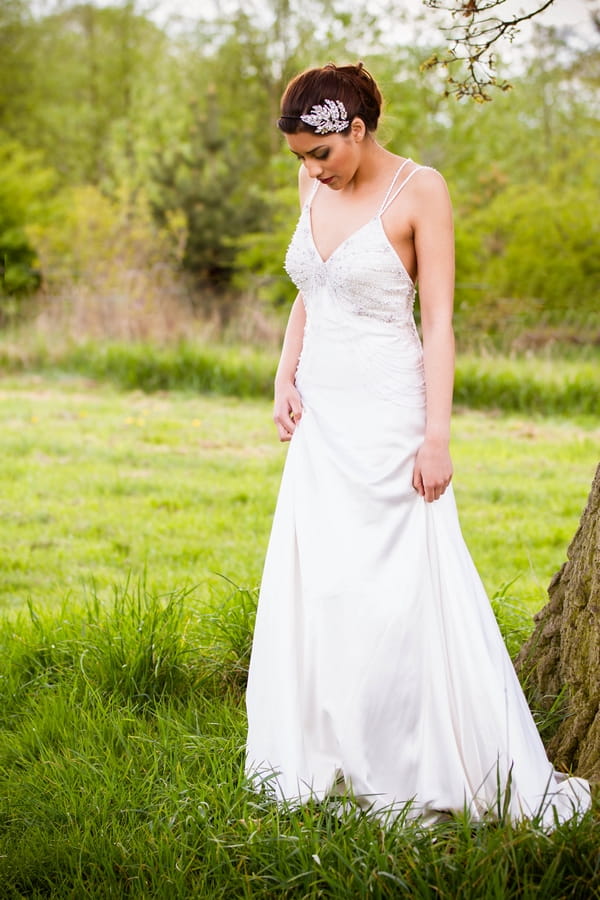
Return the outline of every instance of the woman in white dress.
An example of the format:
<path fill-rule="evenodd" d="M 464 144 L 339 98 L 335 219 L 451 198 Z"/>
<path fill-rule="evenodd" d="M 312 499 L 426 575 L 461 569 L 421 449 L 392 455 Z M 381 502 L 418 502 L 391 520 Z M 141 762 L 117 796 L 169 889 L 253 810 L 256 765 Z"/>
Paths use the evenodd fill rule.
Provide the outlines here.
<path fill-rule="evenodd" d="M 248 720 L 247 771 L 256 784 L 266 786 L 278 800 L 292 803 L 342 792 L 372 812 L 432 819 L 465 808 L 474 820 L 506 810 L 513 819 L 535 815 L 549 825 L 589 806 L 589 788 L 584 781 L 557 774 L 549 763 L 481 583 L 462 538 L 452 492 L 449 446 L 454 354 L 452 315 L 454 271 L 452 213 L 447 188 L 439 172 L 391 153 L 374 139 L 382 98 L 372 76 L 360 65 L 312 69 L 296 77 L 284 92 L 279 126 L 300 164 L 301 215 L 286 258 L 286 269 L 300 291 L 291 311 L 275 383 L 275 421 L 281 440 L 290 442 L 262 580 L 247 693 Z M 417 276 L 423 339 L 422 346 L 412 317 Z"/>

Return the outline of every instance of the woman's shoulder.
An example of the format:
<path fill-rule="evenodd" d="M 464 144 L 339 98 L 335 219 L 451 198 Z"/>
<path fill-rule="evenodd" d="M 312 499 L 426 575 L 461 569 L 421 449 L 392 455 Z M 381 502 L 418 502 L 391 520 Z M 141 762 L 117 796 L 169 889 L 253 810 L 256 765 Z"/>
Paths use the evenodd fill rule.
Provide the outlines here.
<path fill-rule="evenodd" d="M 442 220 L 446 218 L 449 211 L 451 216 L 451 202 L 448 187 L 442 174 L 434 167 L 406 158 L 398 157 L 398 164 L 405 167 L 396 182 L 397 192 L 393 193 L 389 207 L 389 225 L 393 229 L 395 220 L 403 228 L 407 215 L 415 227 L 420 222 L 436 219 Z M 399 193 L 402 199 L 399 203 L 393 202 Z"/>
<path fill-rule="evenodd" d="M 431 200 L 445 200 L 449 195 L 449 191 L 445 178 L 439 170 L 426 164 L 417 163 L 411 159 L 412 164 L 407 176 L 410 180 L 410 185 L 415 196 L 424 201 Z"/>
<path fill-rule="evenodd" d="M 421 163 L 410 158 L 411 167 L 409 172 L 419 172 L 420 176 L 419 180 L 429 184 L 445 184 L 445 179 L 441 172 L 436 168 L 425 163 Z"/>
<path fill-rule="evenodd" d="M 391 154 L 393 161 L 392 167 L 398 173 L 397 180 L 398 185 L 405 181 L 410 182 L 412 187 L 418 190 L 420 185 L 422 190 L 427 191 L 438 192 L 446 188 L 446 182 L 441 172 L 437 169 L 427 164 L 421 163 L 415 160 L 411 157 L 404 157 L 398 154 Z"/>
<path fill-rule="evenodd" d="M 315 179 L 310 177 L 305 167 L 302 163 L 299 168 L 298 177 L 298 183 L 300 206 L 303 207 L 315 187 Z"/>

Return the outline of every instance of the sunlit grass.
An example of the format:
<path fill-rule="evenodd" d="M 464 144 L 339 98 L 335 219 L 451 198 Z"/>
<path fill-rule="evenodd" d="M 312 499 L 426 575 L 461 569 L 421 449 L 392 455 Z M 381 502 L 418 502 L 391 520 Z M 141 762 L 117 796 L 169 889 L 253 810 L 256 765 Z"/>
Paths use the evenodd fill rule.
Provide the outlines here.
<path fill-rule="evenodd" d="M 146 341 L 75 341 L 62 339 L 52 341 L 25 331 L 0 341 L 0 368 L 11 372 L 32 371 L 77 374 L 110 383 L 127 390 L 139 389 L 148 392 L 167 390 L 191 391 L 229 396 L 270 398 L 273 378 L 277 363 L 277 351 L 271 347 L 259 347 L 244 343 L 230 344 L 180 340 L 162 345 Z M 494 409 L 540 415 L 597 415 L 600 390 L 600 356 L 596 347 L 576 355 L 570 352 L 568 358 L 562 358 L 551 350 L 536 355 L 504 356 L 496 354 L 460 354 L 457 363 L 455 403 L 473 409 Z"/>
<path fill-rule="evenodd" d="M 159 599 L 137 584 L 116 593 L 113 603 L 99 605 L 92 593 L 85 604 L 46 614 L 23 614 L 0 628 L 2 728 L 0 732 L 0 880 L 3 897 L 29 897 L 246 898 L 380 897 L 453 898 L 592 897 L 599 883 L 598 816 L 595 812 L 544 835 L 535 823 L 515 825 L 505 822 L 474 826 L 461 818 L 428 829 L 401 820 L 385 828 L 366 815 L 341 814 L 335 803 L 311 803 L 300 809 L 281 809 L 250 790 L 243 777 L 244 736 L 243 681 L 252 622 L 238 611 L 253 605 L 230 586 L 221 608 L 208 613 L 194 606 L 194 597 L 180 592 Z"/>
<path fill-rule="evenodd" d="M 0 383 L 0 444 L 3 462 L 0 472 L 0 544 L 4 549 L 0 563 L 0 609 L 20 608 L 29 598 L 47 607 L 80 597 L 83 585 L 93 583 L 99 596 L 109 596 L 113 584 L 146 574 L 148 586 L 159 593 L 198 585 L 199 597 L 209 600 L 221 582 L 221 574 L 251 588 L 259 582 L 285 450 L 276 440 L 269 401 L 175 393 L 120 392 L 76 377 L 25 376 Z M 597 460 L 599 430 L 594 419 L 548 419 L 461 412 L 454 419 L 455 488 L 465 536 L 490 596 L 514 579 L 510 594 L 531 610 L 541 607 L 549 579 L 563 561 L 587 494 Z"/>
<path fill-rule="evenodd" d="M 29 597 L 48 606 L 80 592 L 82 583 L 93 579 L 100 595 L 131 572 L 137 576 L 147 568 L 149 583 L 158 591 L 200 583 L 206 597 L 222 573 L 250 585 L 257 584 L 284 451 L 275 440 L 266 402 L 135 393 L 98 389 L 83 380 L 48 381 L 33 378 L 1 387 L 0 442 L 2 446 L 0 540 L 9 552 L 3 554 L 0 595 L 3 606 L 19 606 Z"/>
<path fill-rule="evenodd" d="M 472 826 L 460 819 L 428 830 L 400 822 L 386 830 L 366 816 L 341 816 L 332 804 L 311 804 L 299 810 L 282 810 L 249 791 L 242 774 L 245 721 L 243 699 L 256 596 L 285 450 L 276 440 L 268 400 L 200 396 L 193 393 L 123 392 L 81 378 L 50 375 L 5 378 L 0 386 L 0 443 L 4 463 L 0 471 L 0 597 L 5 615 L 0 630 L 0 895 L 10 897 L 255 898 L 381 897 L 439 898 L 588 897 L 599 887 L 598 813 L 543 835 L 535 824 Z M 561 563 L 578 521 L 596 463 L 599 429 L 595 419 L 538 418 L 459 411 L 454 424 L 455 485 L 465 536 L 488 589 L 510 650 L 516 649 L 529 626 L 528 613 L 542 605 L 546 583 Z"/>
<path fill-rule="evenodd" d="M 508 594 L 533 612 L 544 604 L 549 580 L 566 559 L 566 550 L 575 532 L 600 456 L 600 429 L 597 418 L 581 419 L 510 416 L 466 412 L 455 416 L 453 448 L 455 467 L 455 488 L 464 535 L 489 593 L 493 593 L 515 578 Z"/>

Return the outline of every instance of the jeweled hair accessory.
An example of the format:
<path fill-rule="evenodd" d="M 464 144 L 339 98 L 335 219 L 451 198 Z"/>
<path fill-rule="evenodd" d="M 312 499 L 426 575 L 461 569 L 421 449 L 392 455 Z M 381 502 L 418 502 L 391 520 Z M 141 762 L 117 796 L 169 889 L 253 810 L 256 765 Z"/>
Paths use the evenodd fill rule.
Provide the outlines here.
<path fill-rule="evenodd" d="M 324 135 L 326 134 L 342 132 L 349 127 L 349 123 L 345 106 L 340 100 L 325 99 L 322 105 L 314 105 L 309 113 L 299 117 L 302 121 L 315 129 L 315 133 Z"/>

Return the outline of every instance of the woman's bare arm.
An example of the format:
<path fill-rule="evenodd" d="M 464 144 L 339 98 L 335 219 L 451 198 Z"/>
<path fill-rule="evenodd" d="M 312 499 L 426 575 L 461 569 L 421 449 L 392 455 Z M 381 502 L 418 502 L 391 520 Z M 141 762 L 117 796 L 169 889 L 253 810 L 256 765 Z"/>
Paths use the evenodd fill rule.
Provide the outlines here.
<path fill-rule="evenodd" d="M 417 454 L 413 477 L 413 486 L 428 502 L 440 498 L 452 478 L 452 465 L 449 452 L 450 424 L 454 375 L 454 337 L 452 325 L 454 282 L 454 240 L 451 203 L 444 180 L 438 173 L 429 172 L 419 176 L 414 231 L 417 258 L 426 391 L 426 428 L 424 441 Z"/>
<path fill-rule="evenodd" d="M 295 386 L 295 375 L 302 348 L 306 317 L 305 307 L 301 294 L 298 294 L 292 306 L 284 338 L 280 360 L 275 379 L 274 419 L 280 440 L 284 442 L 289 441 L 302 414 L 302 404 L 300 396 Z M 302 164 L 298 174 L 300 206 L 303 205 L 314 183 Z"/>
<path fill-rule="evenodd" d="M 299 393 L 295 386 L 295 374 L 302 347 L 306 317 L 304 303 L 302 297 L 299 293 L 292 306 L 285 334 L 280 360 L 275 379 L 274 419 L 281 442 L 289 441 L 302 414 L 302 405 Z"/>

